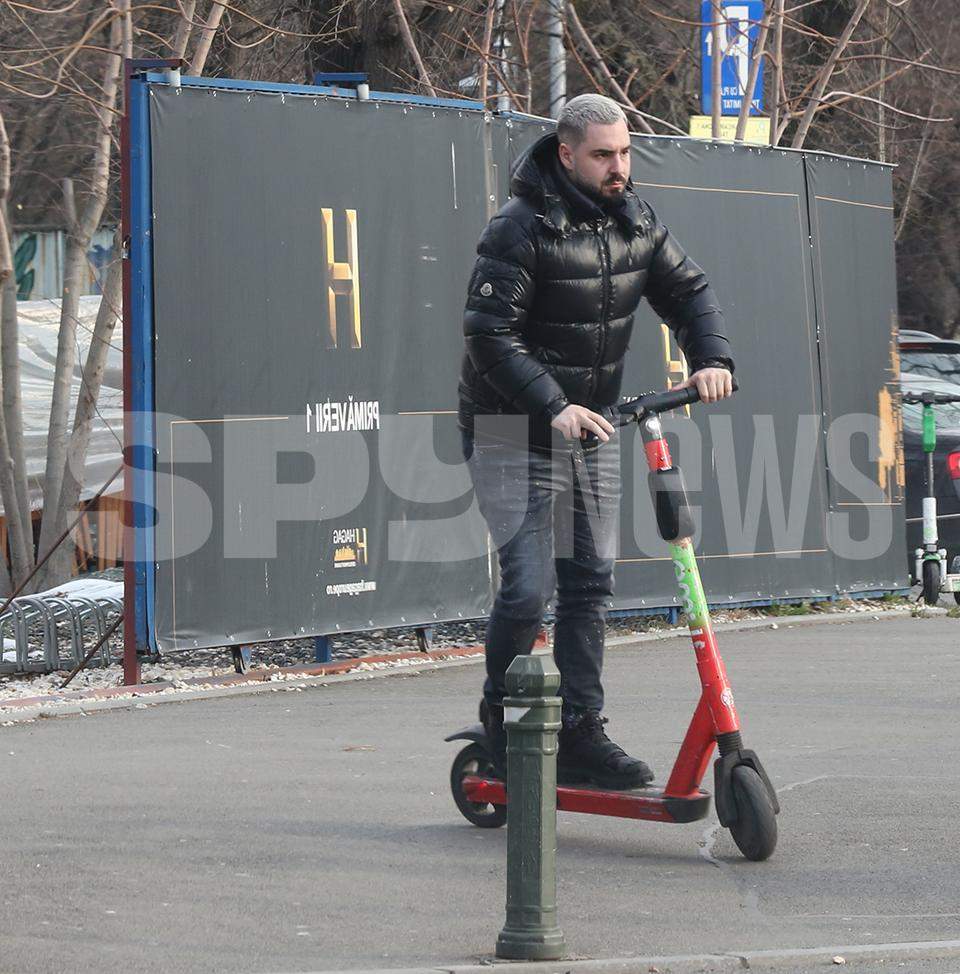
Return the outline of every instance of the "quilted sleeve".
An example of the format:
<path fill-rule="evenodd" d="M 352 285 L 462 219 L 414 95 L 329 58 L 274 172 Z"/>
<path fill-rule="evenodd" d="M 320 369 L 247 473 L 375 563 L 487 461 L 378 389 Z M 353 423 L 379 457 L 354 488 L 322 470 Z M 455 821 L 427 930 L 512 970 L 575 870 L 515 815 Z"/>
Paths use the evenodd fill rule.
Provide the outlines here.
<path fill-rule="evenodd" d="M 478 373 L 504 398 L 522 412 L 555 416 L 568 404 L 560 384 L 534 356 L 524 340 L 524 327 L 534 298 L 537 252 L 535 241 L 519 222 L 510 217 L 495 216 L 486 227 L 477 245 L 477 259 L 469 281 L 463 326 L 467 353 Z"/>
<path fill-rule="evenodd" d="M 645 295 L 653 308 L 674 333 L 693 372 L 708 362 L 722 363 L 733 371 L 732 353 L 725 329 L 723 315 L 712 287 L 702 269 L 689 258 L 666 226 L 654 215 L 654 254 L 650 265 Z"/>

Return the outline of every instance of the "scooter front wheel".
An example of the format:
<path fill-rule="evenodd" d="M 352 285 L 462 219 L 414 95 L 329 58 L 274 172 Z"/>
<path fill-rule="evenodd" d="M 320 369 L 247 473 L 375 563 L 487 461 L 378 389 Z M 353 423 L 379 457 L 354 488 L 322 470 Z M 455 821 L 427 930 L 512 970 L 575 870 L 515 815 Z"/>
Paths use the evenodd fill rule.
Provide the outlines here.
<path fill-rule="evenodd" d="M 771 856 L 776 847 L 778 834 L 776 816 L 772 802 L 765 786 L 759 775 L 749 766 L 737 766 L 732 773 L 732 788 L 737 810 L 737 820 L 730 827 L 730 831 L 737 846 L 746 858 L 755 861 L 763 861 Z"/>
<path fill-rule="evenodd" d="M 925 603 L 930 606 L 936 605 L 939 600 L 941 587 L 940 568 L 940 561 L 931 559 L 923 562 L 922 571 L 922 596 Z"/>
<path fill-rule="evenodd" d="M 503 806 L 471 801 L 466 797 L 463 788 L 463 778 L 470 775 L 482 777 L 496 777 L 493 763 L 486 749 L 477 743 L 471 743 L 457 754 L 451 769 L 451 790 L 456 805 L 463 816 L 472 824 L 481 828 L 498 828 L 503 826 L 507 819 L 507 807 Z"/>

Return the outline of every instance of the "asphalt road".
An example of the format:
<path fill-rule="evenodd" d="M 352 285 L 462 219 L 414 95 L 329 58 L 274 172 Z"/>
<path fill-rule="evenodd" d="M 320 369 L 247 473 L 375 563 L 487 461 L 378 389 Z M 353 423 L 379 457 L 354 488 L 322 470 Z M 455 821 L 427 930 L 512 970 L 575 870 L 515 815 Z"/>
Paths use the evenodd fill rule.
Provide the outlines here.
<path fill-rule="evenodd" d="M 0 970 L 22 972 L 248 972 L 430 967 L 473 963 L 490 956 L 503 919 L 505 830 L 477 830 L 460 818 L 449 795 L 447 777 L 455 747 L 443 735 L 473 719 L 482 668 L 470 665 L 321 687 L 56 719 L 0 728 L 0 779 L 5 783 L 0 834 Z M 759 752 L 781 796 L 780 846 L 767 863 L 747 863 L 713 817 L 684 827 L 561 814 L 558 912 L 572 958 L 602 958 L 960 939 L 960 850 L 957 843 L 960 621 L 941 617 L 798 627 L 724 634 L 721 642 L 748 744 Z M 609 650 L 606 669 L 610 735 L 650 762 L 664 781 L 695 703 L 698 688 L 689 643 L 680 639 Z M 884 970 L 960 971 L 960 960 L 899 962 Z"/>

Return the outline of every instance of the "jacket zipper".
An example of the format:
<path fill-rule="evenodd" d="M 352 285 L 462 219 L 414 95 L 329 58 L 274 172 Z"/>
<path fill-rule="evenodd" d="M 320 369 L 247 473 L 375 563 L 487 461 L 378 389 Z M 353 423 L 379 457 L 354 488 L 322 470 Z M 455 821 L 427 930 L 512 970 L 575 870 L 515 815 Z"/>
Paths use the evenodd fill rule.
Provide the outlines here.
<path fill-rule="evenodd" d="M 605 344 L 608 311 L 609 281 L 610 272 L 608 247 L 602 229 L 602 221 L 598 220 L 595 224 L 595 232 L 597 236 L 601 260 L 602 284 L 602 299 L 600 329 L 599 343 L 597 356 L 593 371 L 590 393 L 591 400 L 595 394 L 599 376 L 599 369 L 602 361 Z"/>

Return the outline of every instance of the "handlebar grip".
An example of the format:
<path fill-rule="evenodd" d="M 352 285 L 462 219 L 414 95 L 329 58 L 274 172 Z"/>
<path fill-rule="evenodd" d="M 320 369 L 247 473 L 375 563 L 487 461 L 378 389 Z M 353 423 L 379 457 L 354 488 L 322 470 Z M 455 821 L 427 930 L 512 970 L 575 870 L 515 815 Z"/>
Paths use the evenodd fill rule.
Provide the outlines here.
<path fill-rule="evenodd" d="M 650 413 L 658 413 L 668 411 L 700 401 L 700 394 L 696 387 L 692 386 L 683 389 L 660 392 L 644 398 L 643 405 L 644 411 Z"/>
<path fill-rule="evenodd" d="M 621 404 L 617 409 L 620 414 L 633 418 L 642 413 L 647 414 L 666 412 L 699 401 L 700 397 L 699 391 L 694 385 L 683 389 L 652 393 L 647 394 L 629 402 Z M 733 377 L 732 388 L 735 393 L 740 388 L 737 380 Z"/>
<path fill-rule="evenodd" d="M 924 392 L 922 393 L 903 393 L 901 397 L 902 401 L 909 404 L 947 404 L 960 402 L 960 395 L 954 395 L 943 393 L 938 393 Z"/>

